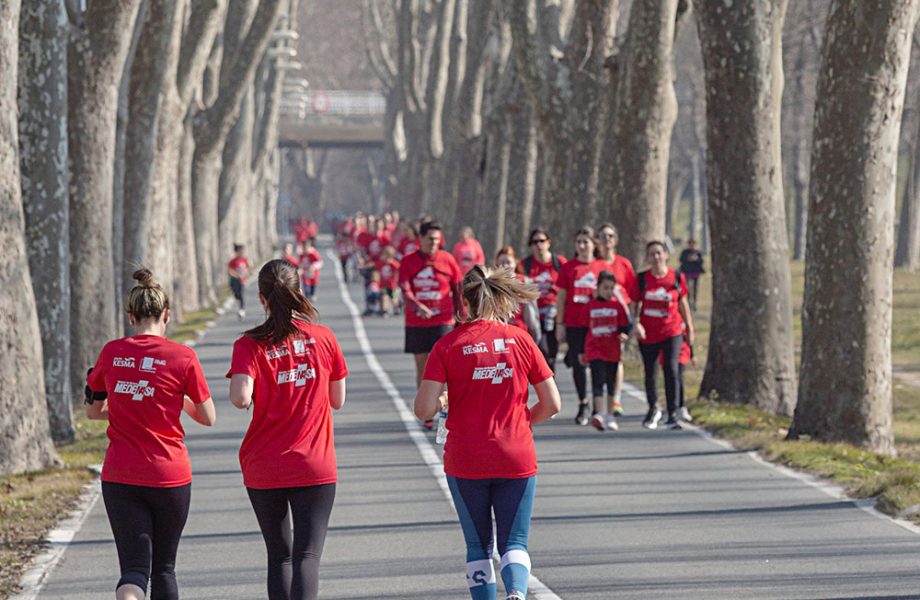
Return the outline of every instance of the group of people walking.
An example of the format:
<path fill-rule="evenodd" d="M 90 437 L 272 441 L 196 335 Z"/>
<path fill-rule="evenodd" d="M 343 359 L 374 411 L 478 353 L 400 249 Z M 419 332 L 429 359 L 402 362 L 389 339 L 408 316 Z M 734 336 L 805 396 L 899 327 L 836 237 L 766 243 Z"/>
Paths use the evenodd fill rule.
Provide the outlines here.
<path fill-rule="evenodd" d="M 473 600 L 494 600 L 500 576 L 507 600 L 525 600 L 530 570 L 528 535 L 536 485 L 537 463 L 531 427 L 559 413 L 561 402 L 554 375 L 560 343 L 568 344 L 564 363 L 572 369 L 579 401 L 576 422 L 611 431 L 621 410 L 620 345 L 631 336 L 638 337 L 644 362 L 650 410 L 644 425 L 657 427 L 654 369 L 663 360 L 669 424 L 680 423 L 677 367 L 683 341 L 692 347 L 693 331 L 684 277 L 668 268 L 665 244 L 648 243 L 649 270 L 637 276 L 628 260 L 616 253 L 617 230 L 610 224 L 580 230 L 574 239 L 575 254 L 569 262 L 552 251 L 549 233 L 537 228 L 529 237 L 530 254 L 519 261 L 510 247 L 500 250 L 495 266 L 487 265 L 471 230 L 465 232 L 456 256 L 441 249 L 445 242 L 441 225 L 429 219 L 416 225 L 381 218 L 374 239 L 390 225 L 402 233 L 381 248 L 399 249 L 395 291 L 405 312 L 405 351 L 414 355 L 417 385 L 414 413 L 431 429 L 436 415 L 445 414 L 444 468 L 467 546 L 467 583 Z M 335 494 L 337 478 L 332 413 L 345 405 L 346 362 L 333 331 L 319 324 L 317 309 L 304 288 L 302 260 L 291 260 L 291 248 L 258 270 L 258 297 L 266 318 L 235 341 L 228 373 L 230 402 L 253 413 L 239 452 L 243 481 L 264 540 L 267 554 L 267 597 L 271 600 L 317 598 L 319 564 Z M 148 270 L 141 269 L 126 304 L 135 335 L 106 344 L 87 378 L 86 409 L 89 418 L 109 419 L 109 442 L 102 475 L 104 500 L 117 547 L 121 574 L 115 589 L 118 600 L 152 599 L 178 599 L 174 559 L 189 510 L 191 471 L 180 415 L 183 411 L 203 425 L 213 425 L 217 413 L 195 351 L 164 338 L 170 315 L 169 299 Z M 493 546 L 501 557 L 497 575 L 490 559 Z M 588 404 L 587 369 L 592 373 L 592 405 Z M 530 386 L 536 391 L 537 403 L 528 407 Z M 249 263 L 230 271 L 246 277 Z M 337 233 L 357 241 L 356 229 Z"/>

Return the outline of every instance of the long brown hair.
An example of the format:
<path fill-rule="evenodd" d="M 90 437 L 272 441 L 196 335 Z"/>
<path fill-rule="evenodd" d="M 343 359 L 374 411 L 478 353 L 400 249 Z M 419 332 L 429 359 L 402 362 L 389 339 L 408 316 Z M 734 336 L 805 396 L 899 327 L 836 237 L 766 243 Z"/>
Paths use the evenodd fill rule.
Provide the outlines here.
<path fill-rule="evenodd" d="M 300 289 L 297 269 L 285 260 L 277 259 L 268 262 L 260 269 L 258 279 L 259 292 L 266 302 L 268 310 L 268 316 L 262 324 L 245 332 L 247 336 L 260 341 L 270 340 L 276 345 L 298 331 L 293 321 L 295 317 L 314 323 L 318 317 L 318 312 L 309 300 L 303 294 Z"/>
<path fill-rule="evenodd" d="M 506 268 L 496 269 L 477 264 L 468 272 L 462 281 L 462 294 L 469 306 L 469 320 L 488 319 L 507 319 L 518 310 L 520 304 L 530 302 L 538 298 L 539 292 L 535 285 L 521 282 L 511 269 Z"/>

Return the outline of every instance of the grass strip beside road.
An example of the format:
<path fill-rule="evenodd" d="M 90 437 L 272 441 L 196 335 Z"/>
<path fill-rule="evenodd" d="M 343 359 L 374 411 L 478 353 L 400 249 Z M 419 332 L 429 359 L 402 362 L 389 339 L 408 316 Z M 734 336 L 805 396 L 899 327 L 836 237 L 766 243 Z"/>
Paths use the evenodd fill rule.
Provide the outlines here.
<path fill-rule="evenodd" d="M 29 566 L 31 560 L 43 550 L 45 537 L 61 518 L 75 508 L 83 487 L 96 476 L 89 466 L 102 463 L 108 443 L 105 434 L 107 422 L 86 420 L 81 406 L 74 406 L 75 441 L 56 448 L 64 466 L 31 473 L 0 477 L 0 600 L 6 600 L 17 592 L 22 574 Z M 177 323 L 168 334 L 171 340 L 181 343 L 196 340 L 209 322 L 219 317 L 215 309 L 207 309 L 183 313 L 181 323 Z M 218 305 L 222 305 L 230 291 L 223 291 Z"/>

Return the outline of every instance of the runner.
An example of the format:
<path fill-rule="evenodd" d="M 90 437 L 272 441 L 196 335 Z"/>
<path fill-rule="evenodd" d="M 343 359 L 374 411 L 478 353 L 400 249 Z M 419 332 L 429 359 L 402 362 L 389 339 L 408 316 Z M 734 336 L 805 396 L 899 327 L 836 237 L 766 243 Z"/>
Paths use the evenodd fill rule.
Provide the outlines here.
<path fill-rule="evenodd" d="M 419 246 L 419 236 L 416 227 L 407 222 L 400 222 L 398 230 L 400 237 L 399 241 L 396 246 L 397 250 L 397 258 L 401 260 L 405 256 L 418 250 Z"/>
<path fill-rule="evenodd" d="M 541 330 L 539 313 L 536 301 L 522 303 L 512 315 L 508 322 L 521 328 L 529 333 L 534 341 L 539 345 L 541 336 Z M 531 283 L 524 274 L 516 272 L 517 262 L 514 250 L 510 245 L 500 249 L 496 255 L 495 264 L 496 268 L 504 268 L 514 273 L 521 282 Z"/>
<path fill-rule="evenodd" d="M 587 305 L 595 295 L 598 275 L 605 265 L 603 261 L 594 258 L 595 243 L 594 230 L 587 226 L 577 232 L 575 237 L 576 257 L 562 266 L 557 279 L 558 293 L 556 305 L 557 309 L 555 324 L 557 341 L 566 341 L 568 348 L 565 357 L 565 365 L 572 369 L 575 386 L 579 401 L 575 422 L 580 425 L 587 425 L 589 421 L 590 411 L 587 399 L 587 379 L 585 366 L 578 361 L 578 355 L 583 353 L 588 324 Z"/>
<path fill-rule="evenodd" d="M 405 353 L 414 354 L 417 386 L 421 381 L 421 377 L 429 354 L 436 341 L 450 331 L 454 323 L 454 315 L 462 310 L 459 287 L 462 280 L 460 269 L 453 257 L 439 248 L 442 238 L 441 226 L 433 221 L 422 225 L 419 250 L 404 257 L 400 266 L 399 281 L 405 308 Z M 423 424 L 429 430 L 434 428 L 434 419 L 426 419 Z"/>
<path fill-rule="evenodd" d="M 594 413 L 591 424 L 600 431 L 617 430 L 615 396 L 617 373 L 621 360 L 621 344 L 626 341 L 631 330 L 631 323 L 623 292 L 613 273 L 609 271 L 602 271 L 598 277 L 597 295 L 588 303 L 589 325 L 585 343 L 585 354 L 578 356 L 581 365 L 590 365 Z M 605 387 L 607 394 L 606 410 L 603 403 Z"/>
<path fill-rule="evenodd" d="M 615 226 L 609 223 L 603 223 L 598 230 L 597 257 L 605 263 L 604 268 L 614 274 L 627 306 L 630 300 L 626 295 L 626 291 L 632 288 L 636 279 L 635 271 L 630 260 L 616 253 L 618 238 L 618 232 Z M 623 415 L 622 396 L 622 389 L 624 377 L 624 367 L 621 361 L 617 369 L 614 395 L 608 402 L 612 402 L 612 406 L 608 407 L 608 411 L 618 416 Z"/>
<path fill-rule="evenodd" d="M 686 335 L 684 335 L 681 346 L 678 362 L 678 377 L 679 383 L 678 390 L 678 403 L 680 416 L 680 420 L 690 423 L 693 419 L 685 403 L 685 396 L 684 375 L 686 367 L 691 364 L 695 366 L 696 362 L 693 353 L 693 349 L 687 341 Z M 663 353 L 659 355 L 659 366 L 663 366 L 664 362 L 664 358 Z M 685 326 L 683 326 L 684 331 L 685 333 Z"/>
<path fill-rule="evenodd" d="M 316 323 L 318 314 L 312 304 L 299 290 L 296 269 L 282 260 L 272 260 L 261 268 L 258 280 L 260 301 L 266 309 L 266 322 L 246 332 L 235 342 L 229 372 L 231 402 L 239 409 L 254 407 L 251 421 L 239 451 L 243 479 L 265 543 L 267 552 L 267 587 L 269 600 L 312 600 L 317 597 L 319 565 L 335 494 L 337 473 L 331 409 L 341 409 L 345 401 L 345 381 L 348 371 L 341 349 L 331 330 Z"/>
<path fill-rule="evenodd" d="M 415 414 L 422 419 L 429 419 L 443 408 L 441 392 L 445 384 L 450 390 L 450 412 L 447 422 L 448 434 L 444 451 L 444 469 L 460 521 L 467 548 L 466 560 L 468 589 L 473 600 L 495 600 L 496 579 L 491 557 L 493 545 L 493 510 L 502 578 L 508 600 L 525 600 L 531 564 L 528 552 L 528 537 L 536 483 L 537 463 L 531 427 L 552 417 L 560 410 L 560 399 L 552 373 L 535 344 L 523 330 L 502 322 L 520 303 L 533 301 L 539 296 L 535 286 L 521 283 L 508 271 L 476 266 L 463 279 L 463 301 L 470 318 L 435 344 L 415 400 Z M 528 383 L 534 386 L 539 401 L 528 409 Z"/>
<path fill-rule="evenodd" d="M 555 372 L 555 365 L 559 344 L 555 334 L 556 304 L 558 288 L 556 283 L 560 269 L 567 262 L 564 257 L 551 252 L 551 238 L 545 230 L 537 228 L 530 233 L 528 243 L 531 255 L 521 260 L 519 269 L 536 284 L 540 293 L 537 303 L 540 315 L 541 329 L 540 348 L 551 369 Z"/>
<path fill-rule="evenodd" d="M 657 407 L 656 373 L 659 354 L 663 354 L 663 366 L 668 417 L 667 424 L 668 429 L 681 430 L 678 397 L 678 365 L 681 346 L 685 334 L 688 344 L 692 347 L 694 339 L 694 327 L 687 299 L 686 279 L 667 266 L 669 255 L 664 243 L 657 241 L 647 243 L 647 261 L 650 266 L 648 270 L 640 274 L 636 283 L 628 294 L 634 299 L 634 320 L 644 367 L 646 395 L 649 408 L 642 425 L 649 429 L 656 429 L 662 413 Z"/>
<path fill-rule="evenodd" d="M 400 262 L 395 258 L 396 252 L 392 246 L 388 246 L 384 248 L 380 258 L 375 264 L 375 268 L 380 274 L 381 291 L 382 295 L 381 298 L 382 304 L 381 309 L 383 317 L 388 317 L 396 314 L 400 311 L 399 284 L 399 272 Z"/>
<path fill-rule="evenodd" d="M 169 298 L 148 269 L 141 269 L 132 274 L 137 283 L 129 294 L 126 310 L 136 335 L 106 343 L 87 379 L 85 415 L 90 419 L 109 420 L 107 435 L 109 442 L 101 474 L 103 499 L 117 549 L 121 576 L 116 586 L 116 599 L 121 600 L 141 600 L 146 597 L 149 582 L 151 598 L 174 600 L 179 598 L 175 569 L 177 548 L 189 513 L 192 473 L 179 414 L 184 411 L 198 423 L 210 427 L 216 420 L 215 408 L 197 356 L 191 348 L 165 339 L 165 332 L 170 316 Z"/>
<path fill-rule="evenodd" d="M 243 290 L 246 285 L 251 268 L 251 263 L 244 253 L 245 247 L 241 244 L 234 244 L 234 252 L 235 256 L 229 261 L 228 266 L 229 286 L 235 298 L 238 302 L 238 318 L 242 320 L 245 316 L 245 308 Z"/>
<path fill-rule="evenodd" d="M 282 254 L 283 259 L 297 268 L 300 266 L 300 261 L 299 257 L 294 254 L 294 245 L 288 242 L 284 244 Z"/>
<path fill-rule="evenodd" d="M 341 264 L 344 280 L 347 284 L 349 281 L 349 273 L 351 270 L 350 266 L 354 249 L 354 244 L 352 239 L 343 232 L 339 234 L 335 244 L 335 247 Z"/>
<path fill-rule="evenodd" d="M 320 276 L 319 272 L 323 265 L 323 261 L 321 255 L 314 246 L 314 238 L 310 237 L 303 243 L 300 258 L 300 269 L 303 292 L 309 300 L 314 297 Z"/>
<path fill-rule="evenodd" d="M 468 226 L 461 228 L 460 236 L 460 240 L 454 245 L 452 253 L 461 270 L 465 274 L 475 265 L 483 265 L 485 262 L 485 257 L 481 245 L 475 238 L 472 228 Z"/>
<path fill-rule="evenodd" d="M 695 240 L 691 238 L 687 240 L 687 246 L 681 253 L 679 258 L 681 274 L 686 278 L 689 287 L 688 291 L 690 307 L 692 311 L 696 311 L 699 280 L 705 272 L 703 254 L 697 249 Z"/>

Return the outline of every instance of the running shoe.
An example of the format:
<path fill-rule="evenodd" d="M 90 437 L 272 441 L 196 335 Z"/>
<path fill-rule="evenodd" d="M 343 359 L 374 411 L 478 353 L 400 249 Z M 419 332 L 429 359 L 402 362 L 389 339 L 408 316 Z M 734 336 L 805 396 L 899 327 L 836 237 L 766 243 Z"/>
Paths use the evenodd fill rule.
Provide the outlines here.
<path fill-rule="evenodd" d="M 427 419 L 423 421 L 423 426 L 425 430 L 430 431 L 434 430 L 435 426 L 435 421 L 432 419 Z"/>
<path fill-rule="evenodd" d="M 618 431 L 618 424 L 614 415 L 605 415 L 605 427 L 610 431 Z"/>
<path fill-rule="evenodd" d="M 679 418 L 683 421 L 688 423 L 694 421 L 689 411 L 686 407 L 681 407 L 679 413 Z"/>
<path fill-rule="evenodd" d="M 651 429 L 656 429 L 660 420 L 661 420 L 662 415 L 661 411 L 654 407 L 648 409 L 648 411 L 646 416 L 642 424 L 644 428 Z"/>
<path fill-rule="evenodd" d="M 522 593 L 513 591 L 506 596 L 506 600 L 525 600 L 525 596 Z"/>
<path fill-rule="evenodd" d="M 241 320 L 245 318 L 245 310 L 241 309 L 239 310 L 238 311 L 238 318 Z"/>
<path fill-rule="evenodd" d="M 599 413 L 595 413 L 592 418 L 591 423 L 594 428 L 602 432 L 607 430 L 605 416 Z"/>
<path fill-rule="evenodd" d="M 677 431 L 682 430 L 682 426 L 680 421 L 674 414 L 670 414 L 667 421 L 666 426 L 668 430 Z"/>
<path fill-rule="evenodd" d="M 623 416 L 624 412 L 623 405 L 619 399 L 615 399 L 613 403 L 613 411 L 612 411 L 615 416 Z"/>
<path fill-rule="evenodd" d="M 580 403 L 579 406 L 578 412 L 575 418 L 575 423 L 581 426 L 586 426 L 589 422 L 589 408 L 587 403 Z"/>

